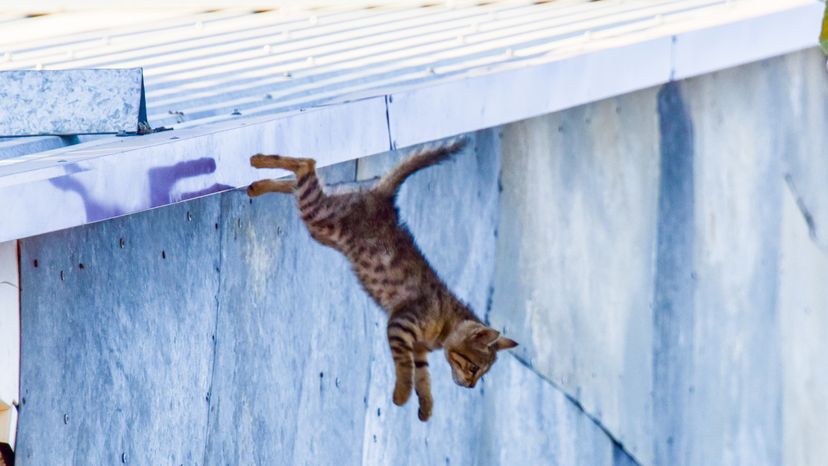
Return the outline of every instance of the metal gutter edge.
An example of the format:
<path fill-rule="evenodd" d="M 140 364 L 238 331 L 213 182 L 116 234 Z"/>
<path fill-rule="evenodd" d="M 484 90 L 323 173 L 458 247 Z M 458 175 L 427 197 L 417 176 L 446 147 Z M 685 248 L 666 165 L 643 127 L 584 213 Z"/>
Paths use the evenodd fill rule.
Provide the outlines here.
<path fill-rule="evenodd" d="M 392 93 L 389 99 L 389 110 L 391 139 L 393 147 L 404 147 L 449 136 L 508 123 L 557 111 L 667 82 L 670 76 L 670 59 L 671 41 L 668 36 L 613 48 L 600 47 L 587 53 L 575 53 L 545 63 L 443 83 L 428 87 Z"/>
<path fill-rule="evenodd" d="M 685 32 L 674 36 L 673 64 L 672 79 L 679 80 L 781 55 L 811 47 L 819 47 L 819 34 L 824 3 L 814 0 L 797 7 L 779 10 L 770 14 L 742 19 L 718 25 Z"/>
<path fill-rule="evenodd" d="M 69 147 L 0 162 L 0 204 L 3 208 L 0 241 L 7 241 L 125 215 L 247 185 L 251 181 L 268 175 L 248 167 L 248 155 L 259 152 L 316 157 L 322 167 L 381 152 L 394 148 L 403 147 L 529 118 L 657 85 L 818 45 L 818 38 L 823 2 L 805 0 L 789 7 L 759 2 L 760 9 L 734 8 L 713 24 L 708 20 L 688 25 L 664 25 L 646 34 L 591 39 L 573 48 L 529 62 L 523 61 L 508 69 L 500 68 L 416 88 L 373 93 L 364 99 L 323 106 L 304 112 L 243 119 L 132 138 L 120 138 Z"/>
<path fill-rule="evenodd" d="M 0 242 L 44 233 L 109 219 L 245 186 L 255 179 L 282 175 L 278 170 L 257 170 L 249 166 L 249 156 L 258 152 L 295 155 L 312 155 L 322 167 L 364 155 L 387 151 L 388 141 L 384 97 L 379 97 L 282 116 L 251 119 L 130 138 L 119 138 L 109 143 L 84 147 L 80 145 L 47 152 L 45 156 L 31 161 L 34 169 L 0 175 L 0 204 L 3 208 Z"/>

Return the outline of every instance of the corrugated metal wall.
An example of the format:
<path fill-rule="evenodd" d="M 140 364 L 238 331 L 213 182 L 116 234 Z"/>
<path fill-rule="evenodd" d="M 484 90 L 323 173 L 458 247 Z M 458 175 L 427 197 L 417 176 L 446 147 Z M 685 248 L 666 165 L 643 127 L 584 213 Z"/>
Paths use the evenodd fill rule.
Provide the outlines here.
<path fill-rule="evenodd" d="M 828 267 L 823 226 L 828 216 L 827 98 L 823 56 L 811 50 L 474 134 L 472 146 L 452 161 L 407 182 L 400 200 L 403 214 L 427 256 L 459 295 L 522 343 L 514 357 L 503 357 L 480 387 L 469 392 L 452 384 L 441 355 L 432 355 L 436 416 L 425 426 L 417 421 L 413 403 L 402 410 L 390 404 L 392 368 L 383 335 L 384 317 L 361 291 L 343 258 L 309 240 L 290 198 L 274 195 L 251 202 L 238 191 L 22 241 L 22 398 L 18 443 L 19 464 L 630 464 L 616 440 L 644 464 L 819 464 L 825 460 L 828 343 L 821 337 L 828 328 Z M 399 154 L 386 154 L 328 169 L 329 180 L 346 182 L 383 172 Z"/>

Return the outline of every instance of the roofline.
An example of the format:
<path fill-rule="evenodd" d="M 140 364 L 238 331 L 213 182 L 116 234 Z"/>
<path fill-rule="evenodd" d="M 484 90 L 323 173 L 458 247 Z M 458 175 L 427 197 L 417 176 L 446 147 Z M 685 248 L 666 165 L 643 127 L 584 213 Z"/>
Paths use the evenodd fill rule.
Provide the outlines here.
<path fill-rule="evenodd" d="M 507 68 L 499 68 L 413 88 L 383 91 L 346 102 L 294 113 L 242 119 L 132 138 L 108 139 L 27 156 L 14 172 L 0 176 L 0 203 L 6 211 L 0 241 L 22 238 L 134 213 L 240 187 L 268 174 L 250 168 L 247 156 L 257 152 L 312 156 L 323 166 L 541 115 L 682 79 L 816 46 L 824 4 L 815 0 L 804 0 L 780 6 L 768 1 L 752 5 L 753 9 L 733 7 L 730 14 L 688 25 L 655 27 L 644 34 L 609 38 L 585 38 L 584 42 L 539 60 L 517 62 Z"/>
<path fill-rule="evenodd" d="M 349 5 L 345 6 L 341 0 L 314 0 L 310 2 L 303 0 L 211 0 L 206 3 L 202 0 L 143 0 L 137 3 L 132 0 L 86 0 L 80 3 L 75 0 L 28 0 L 24 3 L 10 0 L 0 0 L 4 12 L 27 14 L 36 13 L 78 11 L 124 8 L 135 10 L 160 8 L 199 11 L 211 9 L 242 9 L 265 10 L 281 10 L 290 12 L 301 11 L 333 10 L 351 8 L 355 6 L 417 6 L 435 3 L 433 0 L 349 0 Z M 444 0 L 444 3 L 457 7 L 474 4 L 477 0 Z M 515 4 L 521 0 L 513 0 Z"/>

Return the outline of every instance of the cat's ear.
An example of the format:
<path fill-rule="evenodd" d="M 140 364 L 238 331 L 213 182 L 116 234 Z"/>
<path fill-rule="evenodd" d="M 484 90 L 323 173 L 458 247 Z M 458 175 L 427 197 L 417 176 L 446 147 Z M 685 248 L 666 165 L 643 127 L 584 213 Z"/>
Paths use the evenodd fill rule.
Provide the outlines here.
<path fill-rule="evenodd" d="M 501 337 L 496 340 L 492 345 L 495 349 L 497 351 L 514 348 L 514 347 L 519 346 L 517 342 L 511 339 L 505 337 Z"/>
<path fill-rule="evenodd" d="M 485 326 L 481 326 L 481 327 L 475 330 L 473 334 L 473 338 L 477 341 L 484 344 L 488 346 L 492 344 L 497 340 L 501 333 L 494 329 Z"/>

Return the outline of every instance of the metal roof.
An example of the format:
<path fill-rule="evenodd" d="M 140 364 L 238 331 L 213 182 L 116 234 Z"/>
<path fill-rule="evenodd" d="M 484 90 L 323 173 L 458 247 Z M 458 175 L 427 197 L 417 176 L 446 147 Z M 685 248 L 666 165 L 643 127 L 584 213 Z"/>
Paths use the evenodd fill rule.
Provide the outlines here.
<path fill-rule="evenodd" d="M 21 41 L 19 33 L 2 34 L 8 39 L 0 41 L 1 69 L 144 68 L 149 118 L 151 125 L 184 127 L 252 115 L 273 113 L 340 100 L 355 93 L 421 83 L 543 55 L 594 37 L 626 35 L 666 23 L 685 21 L 729 6 L 722 0 L 649 0 L 645 1 L 565 2 L 499 2 L 456 9 L 440 3 L 428 6 L 393 6 L 286 14 L 278 10 L 256 12 L 232 9 L 201 13 L 194 12 L 125 14 L 121 11 L 48 15 L 20 19 L 6 26 L 34 32 L 32 39 Z M 94 24 L 116 24 L 90 31 L 77 19 L 93 15 Z M 52 29 L 57 34 L 41 37 Z"/>
<path fill-rule="evenodd" d="M 598 1 L 542 1 L 329 3 L 316 8 L 222 9 L 207 11 L 176 9 L 66 11 L 36 16 L 14 13 L 0 14 L 0 69 L 143 68 L 149 124 L 171 127 L 176 131 L 132 138 L 96 137 L 65 138 L 47 137 L 0 140 L 0 188 L 69 173 L 63 164 L 90 171 L 83 161 L 123 153 L 125 147 L 144 154 L 189 135 L 206 136 L 282 119 L 311 118 L 299 115 L 315 109 L 350 121 L 329 122 L 316 130 L 339 125 L 342 141 L 334 146 L 351 149 L 347 155 L 327 157 L 329 163 L 521 119 L 677 79 L 804 48 L 817 28 L 822 4 L 814 0 L 608 0 Z M 243 185 L 252 174 L 238 167 L 237 174 L 218 183 L 225 188 Z M 334 152 L 310 143 L 293 147 L 305 154 Z M 384 134 L 357 135 L 355 121 Z M 43 230 L 39 226 L 0 236 L 6 239 Z M 126 213 L 157 206 L 140 202 L 118 211 Z M 284 138 L 319 138 L 304 130 Z M 346 107 L 372 115 L 357 121 Z M 241 156 L 275 147 L 250 146 Z"/>
<path fill-rule="evenodd" d="M 682 0 L 606 1 L 598 2 L 554 2 L 501 1 L 459 8 L 446 3 L 402 5 L 388 4 L 370 8 L 358 3 L 347 9 L 294 11 L 225 9 L 207 12 L 179 11 L 105 11 L 62 13 L 5 20 L 0 26 L 0 69 L 144 68 L 149 118 L 151 125 L 183 127 L 253 115 L 271 114 L 343 100 L 357 93 L 380 93 L 382 89 L 420 84 L 547 55 L 597 38 L 624 37 L 672 24 L 679 25 L 758 1 Z"/>

